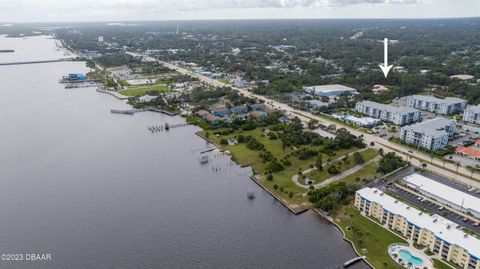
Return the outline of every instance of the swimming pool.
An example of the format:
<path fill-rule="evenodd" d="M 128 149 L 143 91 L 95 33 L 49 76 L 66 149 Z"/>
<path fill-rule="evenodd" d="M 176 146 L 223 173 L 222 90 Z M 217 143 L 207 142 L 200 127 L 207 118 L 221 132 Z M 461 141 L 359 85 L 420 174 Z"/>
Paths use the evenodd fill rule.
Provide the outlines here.
<path fill-rule="evenodd" d="M 405 262 L 410 263 L 413 265 L 414 265 L 418 266 L 423 264 L 423 260 L 422 259 L 411 254 L 408 250 L 402 249 L 398 252 L 399 254 L 399 255 Z"/>

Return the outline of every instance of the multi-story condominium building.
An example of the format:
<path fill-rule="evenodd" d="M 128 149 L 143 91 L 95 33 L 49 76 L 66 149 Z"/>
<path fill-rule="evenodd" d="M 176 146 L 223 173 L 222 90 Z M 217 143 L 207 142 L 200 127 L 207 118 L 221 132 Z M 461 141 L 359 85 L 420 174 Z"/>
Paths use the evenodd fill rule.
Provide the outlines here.
<path fill-rule="evenodd" d="M 419 110 L 413 108 L 405 107 L 398 107 L 379 103 L 370 101 L 361 101 L 356 104 L 356 111 L 373 118 L 380 119 L 383 121 L 390 122 L 400 126 L 413 123 L 419 121 L 421 114 Z"/>
<path fill-rule="evenodd" d="M 427 111 L 444 115 L 448 115 L 464 111 L 469 103 L 466 100 L 454 97 L 449 97 L 442 99 L 435 97 L 431 95 L 413 95 L 407 97 L 407 106 L 413 108 L 419 109 L 420 110 Z"/>
<path fill-rule="evenodd" d="M 399 233 L 409 241 L 416 244 L 424 246 L 439 258 L 450 262 L 464 269 L 480 269 L 480 239 L 477 238 L 462 231 L 459 225 L 444 218 L 438 215 L 430 215 L 414 208 L 390 196 L 375 188 L 367 187 L 356 192 L 355 203 L 355 207 L 363 214 L 376 221 L 384 227 Z"/>
<path fill-rule="evenodd" d="M 468 106 L 464 112 L 463 117 L 463 121 L 468 123 L 479 124 L 480 124 L 480 105 L 475 105 L 477 106 Z"/>
<path fill-rule="evenodd" d="M 456 122 L 452 120 L 440 117 L 430 120 L 412 125 L 402 127 L 400 131 L 400 139 L 406 143 L 414 146 L 423 148 L 434 151 L 440 149 L 445 148 L 448 144 L 449 136 L 455 132 Z"/>
<path fill-rule="evenodd" d="M 475 217 L 480 218 L 480 198 L 479 198 L 468 193 L 449 186 L 437 181 L 416 173 L 415 173 L 404 178 L 402 181 L 406 186 L 444 205 Z"/>

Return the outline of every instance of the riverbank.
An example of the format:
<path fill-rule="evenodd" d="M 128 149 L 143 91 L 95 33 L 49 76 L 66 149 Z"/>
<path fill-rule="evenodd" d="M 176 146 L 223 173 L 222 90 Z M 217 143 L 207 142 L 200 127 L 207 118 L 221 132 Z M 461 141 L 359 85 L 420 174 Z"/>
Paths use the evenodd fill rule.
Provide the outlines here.
<path fill-rule="evenodd" d="M 116 98 L 120 100 L 128 100 L 129 97 L 121 94 L 115 91 L 107 90 L 108 89 L 97 88 L 96 92 L 105 93 L 115 97 Z"/>
<path fill-rule="evenodd" d="M 283 170 L 272 173 L 272 177 L 269 181 L 265 173 L 269 168 L 269 163 L 263 161 L 260 156 L 261 152 L 249 149 L 245 143 L 237 143 L 234 145 L 228 145 L 222 144 L 222 140 L 231 139 L 241 133 L 234 133 L 227 136 L 222 136 L 218 134 L 223 130 L 209 130 L 198 131 L 197 135 L 216 145 L 221 150 L 229 151 L 232 156 L 232 160 L 242 167 L 251 167 L 255 177 L 255 182 L 270 193 L 277 200 L 288 208 L 291 212 L 298 213 L 302 212 L 311 207 L 311 205 L 306 194 L 306 190 L 297 186 L 291 179 L 292 175 L 296 174 L 301 166 L 305 168 L 312 165 L 312 160 L 301 160 L 292 156 L 290 166 L 285 166 Z M 274 156 L 278 159 L 283 159 L 283 156 L 291 156 L 295 150 L 288 148 L 282 149 L 282 142 L 279 140 L 272 140 L 266 139 L 263 135 L 263 131 L 259 128 L 248 131 L 241 131 L 242 136 L 250 136 L 258 141 Z"/>
<path fill-rule="evenodd" d="M 275 193 L 267 187 L 259 177 L 257 173 L 251 165 L 246 163 L 240 162 L 232 155 L 232 160 L 238 165 L 242 167 L 249 167 L 252 169 L 253 175 L 250 176 L 250 179 L 272 196 L 276 200 L 279 202 L 291 212 L 296 215 L 300 214 L 312 208 L 311 204 L 309 203 L 302 204 L 294 203 L 286 199 Z M 213 140 L 207 137 L 206 136 L 204 131 L 200 131 L 195 133 L 196 135 L 210 143 L 222 151 L 226 151 L 226 149 Z M 233 154 L 231 151 L 229 154 Z"/>
<path fill-rule="evenodd" d="M 360 214 L 351 204 L 340 209 L 333 218 L 327 217 L 330 221 L 336 225 L 342 232 L 346 241 L 350 242 L 359 256 L 365 256 L 367 264 L 373 268 L 397 269 L 401 267 L 388 255 L 388 246 L 395 243 L 406 244 L 408 243 L 399 236 L 385 229 L 373 221 Z"/>

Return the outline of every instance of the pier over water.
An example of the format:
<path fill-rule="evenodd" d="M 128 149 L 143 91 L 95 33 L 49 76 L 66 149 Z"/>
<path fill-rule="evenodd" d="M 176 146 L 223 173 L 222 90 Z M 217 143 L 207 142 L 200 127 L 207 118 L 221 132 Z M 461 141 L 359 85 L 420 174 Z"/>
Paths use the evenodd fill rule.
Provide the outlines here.
<path fill-rule="evenodd" d="M 2 63 L 0 63 L 0 66 L 17 65 L 37 64 L 47 63 L 64 62 L 72 61 L 75 59 L 71 58 L 65 58 L 61 59 L 47 60 L 29 61 L 10 62 Z"/>

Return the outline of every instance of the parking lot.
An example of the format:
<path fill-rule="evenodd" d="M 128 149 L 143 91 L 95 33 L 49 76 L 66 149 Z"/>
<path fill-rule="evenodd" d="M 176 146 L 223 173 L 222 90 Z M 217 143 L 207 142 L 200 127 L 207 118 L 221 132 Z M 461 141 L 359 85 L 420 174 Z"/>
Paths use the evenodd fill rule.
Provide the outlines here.
<path fill-rule="evenodd" d="M 476 223 L 470 220 L 465 220 L 463 216 L 457 214 L 437 205 L 429 201 L 421 199 L 421 198 L 411 193 L 401 189 L 393 185 L 388 186 L 387 190 L 407 200 L 412 204 L 424 209 L 430 213 L 439 215 L 444 217 L 449 220 L 469 229 L 472 230 L 478 234 L 480 234 L 480 226 Z"/>
<path fill-rule="evenodd" d="M 453 180 L 444 177 L 430 172 L 420 172 L 419 174 L 451 187 L 456 189 L 467 193 L 473 196 L 480 198 L 480 190 L 471 187 Z"/>

